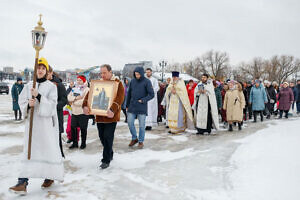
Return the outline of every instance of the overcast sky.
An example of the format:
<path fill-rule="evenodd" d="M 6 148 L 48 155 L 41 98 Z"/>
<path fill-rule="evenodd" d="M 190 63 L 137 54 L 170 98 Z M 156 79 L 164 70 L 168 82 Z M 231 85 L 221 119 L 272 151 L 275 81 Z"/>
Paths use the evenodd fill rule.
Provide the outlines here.
<path fill-rule="evenodd" d="M 268 58 L 275 54 L 286 54 L 300 57 L 300 0 L 251 0 L 246 1 L 238 0 L 112 0 L 27 0 L 18 1 L 14 0 L 1 0 L 0 5 L 0 66 L 12 66 L 18 69 L 28 66 L 33 67 L 35 53 L 32 47 L 31 36 L 31 31 L 36 25 L 39 13 L 43 14 L 43 25 L 48 33 L 45 46 L 41 53 L 55 69 L 80 68 L 109 63 L 115 68 L 123 68 L 125 63 L 149 60 L 156 64 L 163 58 L 171 62 L 183 62 L 194 58 L 211 49 L 228 52 L 230 56 L 230 63 L 236 64 L 242 61 L 248 61 L 257 56 Z"/>

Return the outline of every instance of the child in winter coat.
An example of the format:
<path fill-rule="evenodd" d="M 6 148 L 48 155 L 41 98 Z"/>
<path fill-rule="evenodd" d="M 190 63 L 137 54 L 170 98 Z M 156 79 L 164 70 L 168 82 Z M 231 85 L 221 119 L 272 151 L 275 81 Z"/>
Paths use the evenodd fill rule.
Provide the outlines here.
<path fill-rule="evenodd" d="M 63 115 L 68 115 L 68 118 L 66 131 L 68 140 L 67 143 L 71 143 L 72 141 L 71 125 L 72 113 L 72 109 L 70 105 L 66 105 L 64 111 L 63 110 Z M 79 141 L 79 139 L 80 127 L 77 127 L 77 141 Z"/>

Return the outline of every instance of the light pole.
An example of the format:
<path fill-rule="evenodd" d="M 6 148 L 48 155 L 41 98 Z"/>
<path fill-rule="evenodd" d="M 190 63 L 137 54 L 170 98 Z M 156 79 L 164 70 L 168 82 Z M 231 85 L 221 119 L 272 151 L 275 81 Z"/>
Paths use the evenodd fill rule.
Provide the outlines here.
<path fill-rule="evenodd" d="M 42 23 L 41 19 L 42 15 L 40 14 L 39 16 L 40 18 L 38 22 L 38 26 L 35 27 L 33 31 L 32 29 L 32 42 L 33 46 L 36 51 L 35 62 L 34 70 L 33 83 L 33 88 L 36 88 L 37 66 L 38 67 L 39 52 L 44 46 L 47 34 L 42 26 L 43 23 Z M 32 134 L 33 120 L 34 108 L 33 106 L 30 110 L 30 119 L 29 132 L 28 151 L 28 160 L 30 160 L 31 156 L 31 150 Z"/>
<path fill-rule="evenodd" d="M 159 65 L 161 68 L 161 73 L 162 77 L 161 75 L 161 81 L 164 82 L 164 68 L 166 67 L 167 63 L 167 61 L 162 60 L 159 64 Z"/>

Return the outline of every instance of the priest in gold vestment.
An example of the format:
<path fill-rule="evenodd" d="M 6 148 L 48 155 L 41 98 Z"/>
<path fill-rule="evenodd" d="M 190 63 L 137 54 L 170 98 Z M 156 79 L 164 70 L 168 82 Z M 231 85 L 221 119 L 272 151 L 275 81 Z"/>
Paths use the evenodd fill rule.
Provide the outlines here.
<path fill-rule="evenodd" d="M 170 133 L 177 134 L 185 131 L 186 128 L 190 129 L 194 129 L 194 126 L 192 110 L 189 100 L 185 84 L 183 80 L 179 78 L 179 72 L 172 72 L 172 80 L 167 89 L 165 94 L 166 102 L 166 107 L 168 114 L 168 118 L 167 118 L 169 129 L 170 127 Z"/>

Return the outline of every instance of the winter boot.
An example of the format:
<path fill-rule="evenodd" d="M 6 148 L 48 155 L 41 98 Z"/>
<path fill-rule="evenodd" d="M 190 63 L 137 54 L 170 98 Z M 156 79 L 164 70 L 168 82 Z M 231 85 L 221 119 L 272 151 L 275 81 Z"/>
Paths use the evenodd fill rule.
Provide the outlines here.
<path fill-rule="evenodd" d="M 54 182 L 54 180 L 47 179 L 46 178 L 41 186 L 43 188 L 49 188 Z"/>
<path fill-rule="evenodd" d="M 229 128 L 228 131 L 233 131 L 233 129 L 232 124 L 229 124 Z"/>
<path fill-rule="evenodd" d="M 242 130 L 242 123 L 240 123 L 242 122 L 238 123 L 238 130 Z"/>
<path fill-rule="evenodd" d="M 85 149 L 86 147 L 86 143 L 81 143 L 80 149 Z"/>
<path fill-rule="evenodd" d="M 260 114 L 261 122 L 263 122 L 263 112 L 261 110 Z"/>
<path fill-rule="evenodd" d="M 14 193 L 22 195 L 26 195 L 27 193 L 27 188 L 28 182 L 23 180 L 19 180 L 17 184 L 14 186 L 9 188 L 9 192 L 10 191 Z"/>
<path fill-rule="evenodd" d="M 279 119 L 281 119 L 283 114 L 283 111 L 280 111 L 279 114 Z"/>
<path fill-rule="evenodd" d="M 78 143 L 77 142 L 75 143 L 74 141 L 73 144 L 68 148 L 71 149 L 78 148 Z"/>
<path fill-rule="evenodd" d="M 143 149 L 144 145 L 143 142 L 139 142 L 138 147 L 139 149 Z"/>
<path fill-rule="evenodd" d="M 152 130 L 152 127 L 150 126 L 146 126 L 145 130 L 150 131 Z"/>
<path fill-rule="evenodd" d="M 129 147 L 131 147 L 138 143 L 138 139 L 134 139 L 136 140 L 132 140 L 129 145 Z"/>
<path fill-rule="evenodd" d="M 101 169 L 105 169 L 109 167 L 110 164 L 108 163 L 102 163 L 100 166 Z"/>
<path fill-rule="evenodd" d="M 285 112 L 285 118 L 288 118 L 288 112 Z"/>

